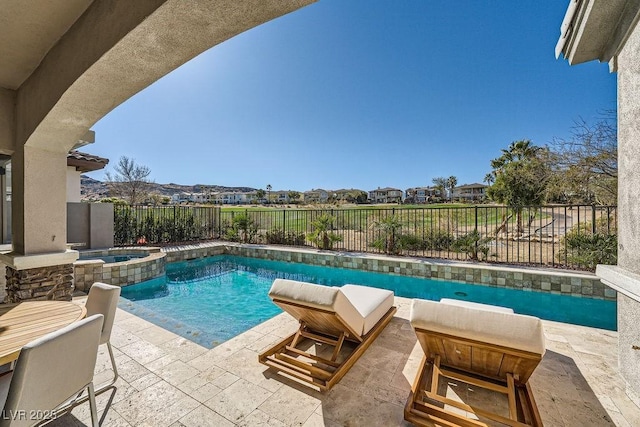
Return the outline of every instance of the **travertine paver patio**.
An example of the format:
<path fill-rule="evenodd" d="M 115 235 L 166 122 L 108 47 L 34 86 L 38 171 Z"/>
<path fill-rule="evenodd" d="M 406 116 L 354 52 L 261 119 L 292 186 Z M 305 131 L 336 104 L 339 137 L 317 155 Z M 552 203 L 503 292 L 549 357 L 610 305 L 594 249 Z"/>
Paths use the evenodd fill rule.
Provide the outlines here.
<path fill-rule="evenodd" d="M 98 396 L 98 407 L 103 426 L 287 426 L 292 425 L 315 426 L 381 426 L 408 425 L 403 420 L 403 406 L 422 356 L 421 350 L 408 322 L 410 299 L 396 298 L 398 313 L 382 334 L 338 385 L 325 395 L 277 375 L 257 362 L 257 353 L 294 331 L 297 324 L 284 313 L 210 350 L 202 347 L 124 311 L 118 310 L 112 340 L 121 376 L 115 389 Z M 640 426 L 640 410 L 624 393 L 623 381 L 617 371 L 616 333 L 607 331 L 552 322 L 545 322 L 548 351 L 531 380 L 536 400 L 546 426 Z M 91 425 L 87 403 L 49 425 L 60 426 Z M 106 348 L 101 348 L 96 371 L 97 383 L 110 379 L 111 372 Z"/>

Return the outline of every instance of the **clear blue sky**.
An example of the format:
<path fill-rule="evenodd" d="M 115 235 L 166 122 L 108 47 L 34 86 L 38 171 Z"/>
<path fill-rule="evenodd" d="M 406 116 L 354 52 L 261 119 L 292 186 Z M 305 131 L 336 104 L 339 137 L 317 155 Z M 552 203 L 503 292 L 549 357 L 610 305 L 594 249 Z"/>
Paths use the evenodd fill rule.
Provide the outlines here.
<path fill-rule="evenodd" d="M 490 163 L 511 141 L 527 138 L 537 145 L 547 145 L 554 137 L 569 138 L 573 121 L 581 117 L 592 122 L 601 111 L 616 108 L 616 79 L 605 64 L 590 63 L 572 67 L 553 56 L 559 30 L 569 0 L 512 1 L 444 0 L 323 0 L 244 33 L 200 55 L 119 106 L 94 126 L 97 142 L 84 150 L 110 159 L 113 165 L 123 154 L 151 168 L 151 177 L 156 183 L 211 184 L 292 190 L 355 188 L 366 190 L 389 186 L 403 189 L 431 184 L 434 177 L 455 175 L 460 183 L 482 182 Z M 102 180 L 102 171 L 90 175 Z"/>

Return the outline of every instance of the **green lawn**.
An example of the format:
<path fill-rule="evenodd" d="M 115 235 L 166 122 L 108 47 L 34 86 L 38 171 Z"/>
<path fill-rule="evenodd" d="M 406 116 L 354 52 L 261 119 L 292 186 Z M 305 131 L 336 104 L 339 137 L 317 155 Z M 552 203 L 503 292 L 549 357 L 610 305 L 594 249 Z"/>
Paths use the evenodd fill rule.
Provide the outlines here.
<path fill-rule="evenodd" d="M 468 228 L 477 226 L 482 229 L 494 228 L 501 223 L 506 212 L 504 207 L 484 205 L 454 204 L 443 203 L 430 205 L 361 205 L 342 207 L 284 207 L 280 205 L 268 207 L 248 206 L 221 206 L 221 219 L 230 223 L 237 214 L 247 213 L 260 229 L 278 229 L 302 231 L 310 231 L 312 221 L 320 215 L 327 214 L 334 216 L 334 229 L 365 231 L 373 227 L 380 221 L 392 215 L 402 224 L 404 229 L 419 233 L 431 230 L 439 229 L 463 231 Z"/>
<path fill-rule="evenodd" d="M 229 211 L 242 212 L 249 211 L 247 212 L 257 211 L 274 210 L 278 211 L 285 210 L 350 210 L 384 210 L 425 209 L 454 208 L 466 207 L 468 208 L 476 206 L 471 204 L 451 203 L 441 203 L 437 204 L 414 204 L 400 205 L 396 204 L 378 205 L 369 205 L 365 204 L 359 205 L 337 205 L 333 206 L 328 204 L 324 205 L 275 205 L 263 205 L 257 206 L 253 205 L 249 206 L 243 205 L 222 205 L 220 207 L 223 212 Z M 477 205 L 480 206 L 487 206 L 485 205 Z"/>

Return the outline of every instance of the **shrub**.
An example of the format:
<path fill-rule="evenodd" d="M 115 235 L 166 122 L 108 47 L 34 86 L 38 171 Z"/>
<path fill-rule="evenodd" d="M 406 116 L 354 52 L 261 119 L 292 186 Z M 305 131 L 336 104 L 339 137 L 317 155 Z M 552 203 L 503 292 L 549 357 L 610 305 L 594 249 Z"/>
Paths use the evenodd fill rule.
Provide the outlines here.
<path fill-rule="evenodd" d="M 399 236 L 397 240 L 399 245 L 402 250 L 414 251 L 418 251 L 426 249 L 426 242 L 419 236 L 411 234 L 404 234 Z"/>
<path fill-rule="evenodd" d="M 595 232 L 592 222 L 581 223 L 571 228 L 560 241 L 561 249 L 557 256 L 559 261 L 583 269 L 594 271 L 598 264 L 609 264 L 613 265 L 617 264 L 617 248 L 618 244 L 615 226 L 607 222 L 607 218 L 596 219 Z"/>
<path fill-rule="evenodd" d="M 339 235 L 332 232 L 335 217 L 327 214 L 322 214 L 313 221 L 311 223 L 313 230 L 308 236 L 309 240 L 323 250 L 332 250 L 334 242 L 342 241 L 342 236 Z"/>
<path fill-rule="evenodd" d="M 161 210 L 143 207 L 118 206 L 114 210 L 114 244 L 120 246 L 134 244 L 154 244 L 198 240 L 208 237 L 207 226 L 202 220 L 197 220 L 193 213 L 189 211 Z"/>
<path fill-rule="evenodd" d="M 446 231 L 442 230 L 433 230 L 425 234 L 424 241 L 424 249 L 429 250 L 448 250 L 451 246 L 455 240 L 452 234 Z"/>
<path fill-rule="evenodd" d="M 265 237 L 267 244 L 275 244 L 295 246 L 301 246 L 305 245 L 305 234 L 301 232 L 290 231 L 286 232 L 281 229 L 276 229 L 271 231 L 267 231 Z"/>
<path fill-rule="evenodd" d="M 399 254 L 402 249 L 399 239 L 401 235 L 402 224 L 399 218 L 395 215 L 389 215 L 373 223 L 373 227 L 379 232 L 379 235 L 374 242 L 370 245 L 388 254 Z"/>
<path fill-rule="evenodd" d="M 487 260 L 490 248 L 489 245 L 492 239 L 488 237 L 482 237 L 478 231 L 474 230 L 456 239 L 451 246 L 454 251 L 466 253 L 470 260 L 479 261 Z"/>
<path fill-rule="evenodd" d="M 133 244 L 139 236 L 137 236 L 137 220 L 130 207 L 128 206 L 122 206 L 114 210 L 114 245 L 122 245 Z"/>
<path fill-rule="evenodd" d="M 254 243 L 257 236 L 257 226 L 251 217 L 246 213 L 240 213 L 232 218 L 231 225 L 227 221 L 223 226 L 223 235 L 225 240 L 237 242 L 250 243 Z"/>

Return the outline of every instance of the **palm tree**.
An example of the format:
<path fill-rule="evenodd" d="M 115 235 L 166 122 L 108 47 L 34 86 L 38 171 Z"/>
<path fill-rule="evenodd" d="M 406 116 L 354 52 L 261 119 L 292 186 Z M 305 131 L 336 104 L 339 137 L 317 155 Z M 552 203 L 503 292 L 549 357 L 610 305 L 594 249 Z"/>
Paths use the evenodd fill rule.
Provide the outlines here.
<path fill-rule="evenodd" d="M 447 179 L 443 177 L 438 177 L 432 179 L 434 186 L 439 192 L 442 197 L 444 198 L 445 192 L 447 185 Z"/>
<path fill-rule="evenodd" d="M 495 177 L 493 173 L 487 173 L 484 178 L 483 181 L 483 182 L 487 183 L 488 186 L 491 186 L 495 181 Z"/>
<path fill-rule="evenodd" d="M 380 232 L 380 236 L 373 244 L 374 247 L 383 251 L 388 254 L 398 254 L 402 249 L 399 241 L 400 235 L 400 231 L 403 225 L 399 218 L 395 215 L 391 215 L 373 222 L 373 227 Z"/>
<path fill-rule="evenodd" d="M 447 180 L 447 187 L 449 190 L 449 196 L 451 202 L 453 199 L 453 191 L 457 184 L 457 177 L 453 176 L 450 176 Z"/>
<path fill-rule="evenodd" d="M 269 183 L 266 187 L 267 193 L 267 203 L 270 203 L 270 193 L 272 189 L 272 187 Z"/>
<path fill-rule="evenodd" d="M 342 236 L 339 235 L 332 232 L 335 217 L 325 213 L 321 215 L 311 222 L 313 230 L 308 236 L 310 241 L 315 244 L 321 249 L 326 250 L 332 250 L 334 242 L 342 241 Z"/>
<path fill-rule="evenodd" d="M 528 160 L 534 158 L 541 148 L 533 145 L 531 145 L 531 140 L 521 140 L 512 142 L 507 149 L 502 149 L 502 155 L 499 157 L 491 161 L 491 167 L 494 169 L 499 169 L 510 163 L 515 161 Z"/>
<path fill-rule="evenodd" d="M 507 149 L 502 149 L 502 155 L 491 161 L 493 185 L 488 190 L 489 197 L 495 201 L 509 206 L 516 216 L 516 233 L 520 236 L 524 231 L 522 216 L 523 210 L 529 206 L 541 204 L 544 200 L 549 173 L 549 168 L 542 158 L 545 148 L 532 145 L 530 140 L 513 141 Z M 506 228 L 508 219 L 507 215 L 505 214 L 501 225 L 497 228 L 496 233 Z"/>

